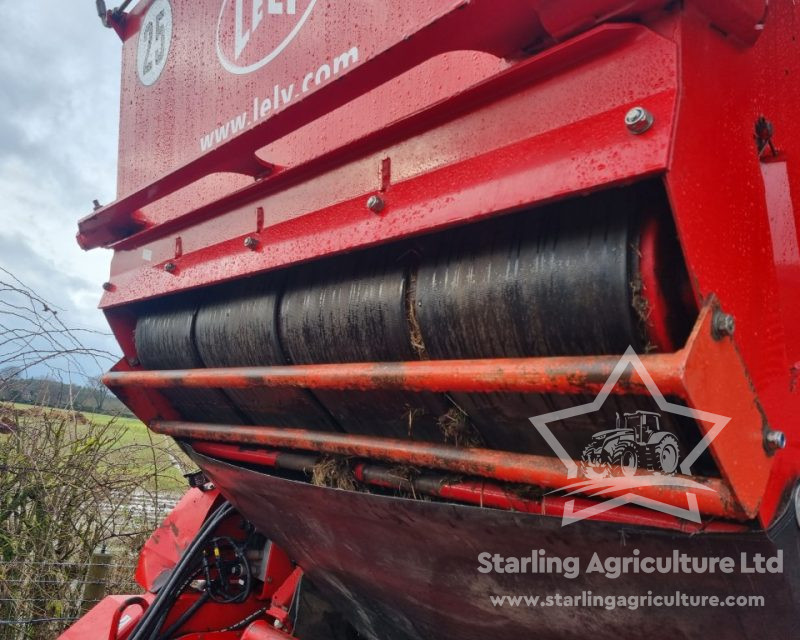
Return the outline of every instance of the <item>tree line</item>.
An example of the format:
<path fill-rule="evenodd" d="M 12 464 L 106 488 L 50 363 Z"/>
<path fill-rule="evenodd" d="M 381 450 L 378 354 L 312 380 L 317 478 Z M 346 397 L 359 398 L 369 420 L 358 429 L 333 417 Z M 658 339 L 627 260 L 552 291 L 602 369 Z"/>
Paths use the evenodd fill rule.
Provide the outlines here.
<path fill-rule="evenodd" d="M 132 417 L 130 410 L 109 391 L 98 377 L 88 378 L 84 385 L 63 382 L 49 378 L 26 377 L 14 376 L 10 370 L 0 371 L 0 401 L 62 408 L 66 407 L 77 410 L 112 415 L 122 415 Z"/>

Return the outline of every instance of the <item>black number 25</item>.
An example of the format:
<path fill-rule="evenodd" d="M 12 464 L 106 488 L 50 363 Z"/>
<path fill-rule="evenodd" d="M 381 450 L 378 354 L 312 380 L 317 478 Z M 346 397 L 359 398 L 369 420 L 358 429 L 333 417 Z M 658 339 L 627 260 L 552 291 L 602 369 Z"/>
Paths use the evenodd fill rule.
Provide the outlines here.
<path fill-rule="evenodd" d="M 154 64 L 159 67 L 166 53 L 166 29 L 162 22 L 165 16 L 165 11 L 163 8 L 156 16 L 154 21 L 148 21 L 144 27 L 144 35 L 146 42 L 146 53 L 144 59 L 143 71 L 146 76 L 152 69 Z M 155 52 L 155 58 L 150 57 L 153 52 L 153 45 L 154 39 L 158 39 L 158 48 Z"/>

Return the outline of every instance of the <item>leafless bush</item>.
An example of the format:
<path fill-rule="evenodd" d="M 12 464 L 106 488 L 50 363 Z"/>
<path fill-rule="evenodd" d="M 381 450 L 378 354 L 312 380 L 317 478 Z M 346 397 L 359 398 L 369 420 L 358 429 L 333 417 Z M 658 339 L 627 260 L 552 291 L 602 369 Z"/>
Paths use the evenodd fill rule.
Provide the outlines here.
<path fill-rule="evenodd" d="M 90 558 L 97 549 L 106 548 L 112 555 L 115 568 L 108 577 L 110 593 L 138 590 L 132 582 L 133 567 L 141 545 L 169 508 L 159 490 L 168 475 L 173 483 L 181 459 L 165 440 L 135 443 L 114 420 L 97 422 L 75 411 L 75 389 L 94 396 L 94 408 L 102 408 L 106 393 L 96 377 L 117 358 L 110 352 L 87 343 L 100 344 L 109 338 L 101 332 L 70 327 L 62 320 L 59 309 L 25 285 L 11 273 L 0 266 L 0 391 L 12 391 L 23 383 L 39 382 L 36 402 L 59 405 L 67 409 L 0 403 L 0 640 L 35 640 L 54 637 L 90 603 L 82 602 Z M 44 398 L 54 389 L 61 398 Z M 30 374 L 47 377 L 33 381 Z"/>
<path fill-rule="evenodd" d="M 165 514 L 164 502 L 159 499 L 158 482 L 177 463 L 172 453 L 156 445 L 125 445 L 122 441 L 125 432 L 115 428 L 114 423 L 98 424 L 79 419 L 78 413 L 46 408 L 17 409 L 10 405 L 5 408 L 12 433 L 0 436 L 0 621 L 0 640 L 51 638 L 73 618 L 79 615 L 88 562 L 96 548 L 106 547 L 124 570 L 111 577 L 119 583 L 113 586 L 125 592 L 131 590 L 132 567 L 141 544 Z M 152 456 L 154 469 L 142 464 L 142 455 Z M 32 622 L 56 619 L 56 625 Z"/>
<path fill-rule="evenodd" d="M 86 345 L 89 340 L 95 341 L 109 335 L 97 330 L 67 326 L 59 314 L 63 311 L 43 298 L 6 269 L 0 267 L 0 387 L 31 370 L 46 371 L 58 378 L 71 380 L 73 376 L 90 378 L 105 370 L 117 358 L 110 352 L 102 348 Z"/>

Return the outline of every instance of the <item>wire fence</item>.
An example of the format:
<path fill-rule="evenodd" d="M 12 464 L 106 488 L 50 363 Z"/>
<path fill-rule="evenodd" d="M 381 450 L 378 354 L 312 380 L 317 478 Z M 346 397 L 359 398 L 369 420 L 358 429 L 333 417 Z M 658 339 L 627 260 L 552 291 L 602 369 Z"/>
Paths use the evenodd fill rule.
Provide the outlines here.
<path fill-rule="evenodd" d="M 109 593 L 138 593 L 142 590 L 134 581 L 134 564 L 128 554 L 118 559 L 107 553 L 95 553 L 84 562 L 56 562 L 52 563 L 20 560 L 5 562 L 0 561 L 0 640 L 53 640 L 72 623 Z"/>

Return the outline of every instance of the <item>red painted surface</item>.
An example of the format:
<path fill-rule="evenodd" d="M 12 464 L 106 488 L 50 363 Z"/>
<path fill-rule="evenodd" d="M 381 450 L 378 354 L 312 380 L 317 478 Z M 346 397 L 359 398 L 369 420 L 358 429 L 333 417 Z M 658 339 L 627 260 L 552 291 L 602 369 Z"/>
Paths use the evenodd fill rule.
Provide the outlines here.
<path fill-rule="evenodd" d="M 265 621 L 258 621 L 250 625 L 241 636 L 242 640 L 289 640 L 294 637 L 276 629 Z"/>
<path fill-rule="evenodd" d="M 772 522 L 782 496 L 800 472 L 800 426 L 796 419 L 800 405 L 797 387 L 792 385 L 792 361 L 786 349 L 797 340 L 791 319 L 784 316 L 780 301 L 800 290 L 797 274 L 787 279 L 773 248 L 784 245 L 784 240 L 773 236 L 760 161 L 755 150 L 754 125 L 759 116 L 764 115 L 774 124 L 775 143 L 784 155 L 794 211 L 798 210 L 797 198 L 800 193 L 800 165 L 795 161 L 800 143 L 800 123 L 796 116 L 796 106 L 800 101 L 800 56 L 798 52 L 800 9 L 793 1 L 771 2 L 763 31 L 754 46 L 737 48 L 719 34 L 709 30 L 707 16 L 690 3 L 673 33 L 681 51 L 681 87 L 666 183 L 695 295 L 702 300 L 715 293 L 723 309 L 736 317 L 735 341 L 763 410 L 766 426 L 786 432 L 788 447 L 775 454 L 770 481 L 763 493 L 760 512 L 761 522 Z M 718 402 L 728 407 L 736 407 L 735 391 L 717 388 Z M 697 385 L 713 385 L 712 379 L 698 380 Z M 745 468 L 750 460 L 742 459 L 738 462 Z"/>
<path fill-rule="evenodd" d="M 204 521 L 220 497 L 217 490 L 205 491 L 195 488 L 188 491 L 176 506 L 167 516 L 161 525 L 150 537 L 144 545 L 135 574 L 137 583 L 147 590 L 152 589 L 158 576 L 174 567 L 182 553 L 197 534 Z"/>
<path fill-rule="evenodd" d="M 63 633 L 59 636 L 59 640 L 89 640 L 108 639 L 125 640 L 141 616 L 146 605 L 154 599 L 154 594 L 148 593 L 143 596 L 133 595 L 113 595 L 105 597 Z"/>
<path fill-rule="evenodd" d="M 105 294 L 102 306 L 114 306 L 134 300 L 220 281 L 442 227 L 663 170 L 668 162 L 669 123 L 675 108 L 677 60 L 674 44 L 638 26 L 616 25 L 602 27 L 524 61 L 478 85 L 465 88 L 427 110 L 410 114 L 312 159 L 306 159 L 209 206 L 196 199 L 170 207 L 168 214 L 148 213 L 156 227 L 120 244 L 114 256 L 111 280 L 116 289 Z M 620 123 L 629 107 L 644 100 L 662 124 L 641 137 L 631 136 Z M 391 184 L 385 194 L 387 206 L 379 217 L 365 208 L 366 197 L 381 188 L 380 170 L 385 157 L 391 159 Z M 264 219 L 257 252 L 243 247 L 243 237 L 256 232 L 259 206 Z M 337 131 L 352 114 L 338 110 L 325 117 L 326 126 Z M 593 145 L 579 154 L 565 141 L 565 130 L 576 139 L 592 138 Z M 305 130 L 285 140 L 304 149 L 313 144 Z M 644 71 L 621 82 L 631 58 Z M 169 274 L 162 269 L 168 259 L 176 263 L 177 270 Z M 175 258 L 175 237 L 181 236 L 182 256 Z M 553 75 L 553 68 L 564 68 L 568 73 Z"/>

